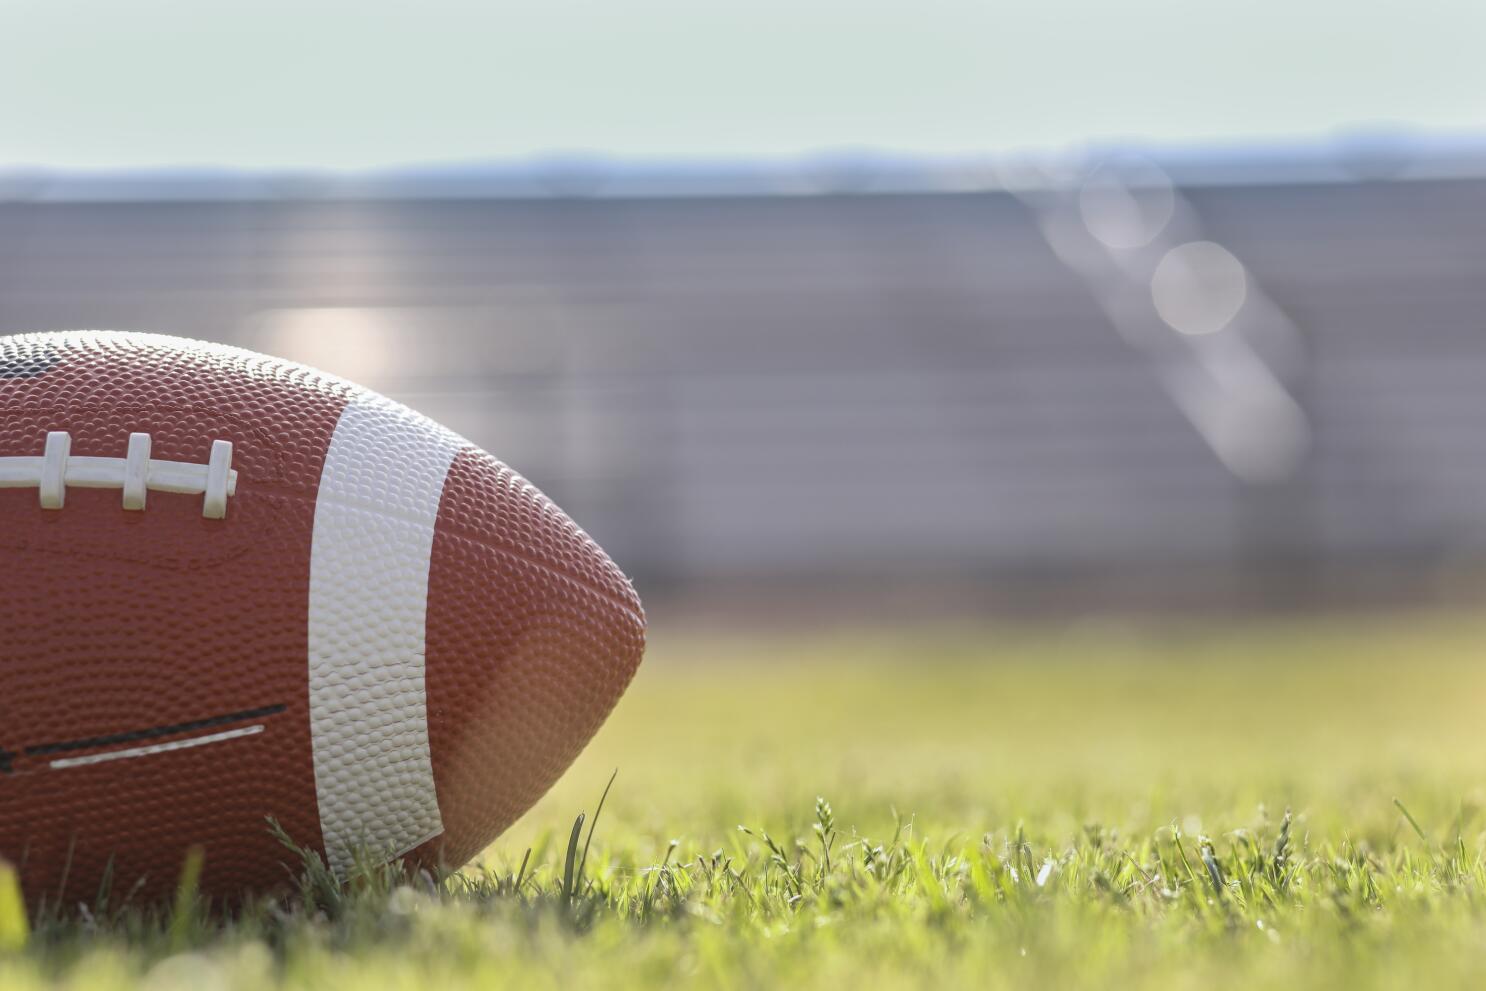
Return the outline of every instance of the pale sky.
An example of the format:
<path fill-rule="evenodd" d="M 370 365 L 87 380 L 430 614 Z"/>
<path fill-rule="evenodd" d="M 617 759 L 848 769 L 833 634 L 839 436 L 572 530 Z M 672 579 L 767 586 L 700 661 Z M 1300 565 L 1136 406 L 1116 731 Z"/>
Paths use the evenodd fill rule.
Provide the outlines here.
<path fill-rule="evenodd" d="M 347 168 L 577 152 L 640 157 L 774 156 L 858 146 L 927 154 L 1058 149 L 1094 139 L 1183 144 L 1320 137 L 1357 127 L 1402 125 L 1429 131 L 1486 131 L 1486 3 L 1481 0 L 1120 0 L 1009 0 L 1005 2 L 826 0 L 639 0 L 635 2 L 405 0 L 397 3 L 211 2 L 0 0 L 0 164 L 84 168 L 178 165 Z"/>

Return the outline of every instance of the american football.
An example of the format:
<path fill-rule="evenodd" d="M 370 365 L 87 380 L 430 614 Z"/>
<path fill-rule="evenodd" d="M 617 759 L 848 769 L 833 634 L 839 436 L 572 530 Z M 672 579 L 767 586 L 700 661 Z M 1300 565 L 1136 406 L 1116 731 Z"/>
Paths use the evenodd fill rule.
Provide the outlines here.
<path fill-rule="evenodd" d="M 188 851 L 200 850 L 203 891 L 228 898 L 280 884 L 291 855 L 270 831 L 269 820 L 343 874 L 357 855 L 455 867 L 475 855 L 548 789 L 603 722 L 642 660 L 646 622 L 628 579 L 590 538 L 536 488 L 492 456 L 404 406 L 332 376 L 243 350 L 153 335 L 83 332 L 0 337 L 0 722 L 0 857 L 16 865 L 28 903 L 92 898 L 102 879 L 147 898 L 172 890 Z"/>

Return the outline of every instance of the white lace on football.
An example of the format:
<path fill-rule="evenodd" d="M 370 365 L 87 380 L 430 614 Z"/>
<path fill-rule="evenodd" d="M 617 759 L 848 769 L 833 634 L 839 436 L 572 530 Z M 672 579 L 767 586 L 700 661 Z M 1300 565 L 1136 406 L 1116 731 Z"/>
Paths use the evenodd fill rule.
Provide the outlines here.
<path fill-rule="evenodd" d="M 131 433 L 125 458 L 71 456 L 71 434 L 56 430 L 48 434 L 42 456 L 0 457 L 0 488 L 38 488 L 41 508 L 55 510 L 63 509 L 67 488 L 121 488 L 124 510 L 144 511 L 149 491 L 203 496 L 203 516 L 212 519 L 225 518 L 229 496 L 236 494 L 237 472 L 231 469 L 233 446 L 230 441 L 214 440 L 207 465 L 151 459 L 151 435 L 144 433 Z"/>

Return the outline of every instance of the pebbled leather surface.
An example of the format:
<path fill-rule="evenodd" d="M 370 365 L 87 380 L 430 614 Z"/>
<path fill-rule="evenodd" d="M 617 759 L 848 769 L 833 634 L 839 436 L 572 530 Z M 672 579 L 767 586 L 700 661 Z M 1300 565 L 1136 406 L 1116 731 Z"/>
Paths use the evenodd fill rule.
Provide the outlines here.
<path fill-rule="evenodd" d="M 35 489 L 0 489 L 0 855 L 19 864 L 28 902 L 91 900 L 111 859 L 114 890 L 147 899 L 169 894 L 189 846 L 205 849 L 204 890 L 227 897 L 281 883 L 287 856 L 266 831 L 265 816 L 275 816 L 298 842 L 323 852 L 312 757 L 307 666 L 308 597 L 315 503 L 329 439 L 348 400 L 371 395 L 345 382 L 273 358 L 171 338 L 90 332 L 0 338 L 0 456 L 39 455 L 47 430 L 69 430 L 74 454 L 121 457 L 130 431 L 150 432 L 156 458 L 204 463 L 213 439 L 232 440 L 240 483 L 224 521 L 204 520 L 198 497 L 153 493 L 144 513 L 123 512 L 119 490 L 69 488 L 63 511 L 40 510 Z M 415 850 L 414 860 L 459 864 L 479 851 L 547 789 L 592 735 L 628 684 L 644 651 L 644 617 L 630 583 L 594 543 L 542 494 L 489 455 L 468 446 L 456 458 L 440 502 L 429 576 L 426 667 L 428 740 L 445 833 Z M 58 769 L 57 761 L 259 727 L 261 731 L 211 744 Z"/>
<path fill-rule="evenodd" d="M 626 578 L 577 526 L 524 479 L 483 451 L 469 449 L 456 458 L 446 482 L 433 546 L 429 598 L 439 606 L 428 614 L 427 673 L 429 734 L 446 834 L 424 851 L 456 865 L 479 852 L 550 787 L 598 728 L 633 675 L 644 648 L 644 620 L 639 601 Z M 503 593 L 495 597 L 469 583 L 472 575 L 500 576 Z M 460 660 L 479 654 L 492 660 L 478 668 Z"/>

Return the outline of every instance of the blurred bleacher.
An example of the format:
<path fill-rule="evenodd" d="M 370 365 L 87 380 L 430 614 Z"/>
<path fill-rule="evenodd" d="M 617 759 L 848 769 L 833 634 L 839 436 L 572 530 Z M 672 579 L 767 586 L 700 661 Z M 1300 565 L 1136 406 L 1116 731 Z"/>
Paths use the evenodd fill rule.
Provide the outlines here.
<path fill-rule="evenodd" d="M 890 577 L 1134 581 L 1136 575 L 1241 575 L 1276 598 L 1303 597 L 1371 573 L 1410 596 L 1486 556 L 1486 181 L 1475 177 L 1234 181 L 1184 183 L 1181 196 L 1206 238 L 1228 250 L 1287 321 L 1301 354 L 1276 376 L 1303 413 L 1310 442 L 1293 467 L 1261 479 L 1231 470 L 1165 386 L 1156 359 L 1113 322 L 1107 300 L 1058 253 L 1026 192 L 1003 189 L 828 191 L 689 190 L 690 195 L 596 195 L 580 176 L 537 195 L 501 196 L 448 179 L 342 196 L 291 182 L 264 196 L 206 182 L 179 196 L 58 194 L 41 179 L 0 187 L 0 333 L 85 326 L 148 330 L 217 340 L 297 358 L 351 377 L 428 413 L 505 459 L 546 490 L 640 578 L 661 587 L 716 581 L 867 583 Z"/>

